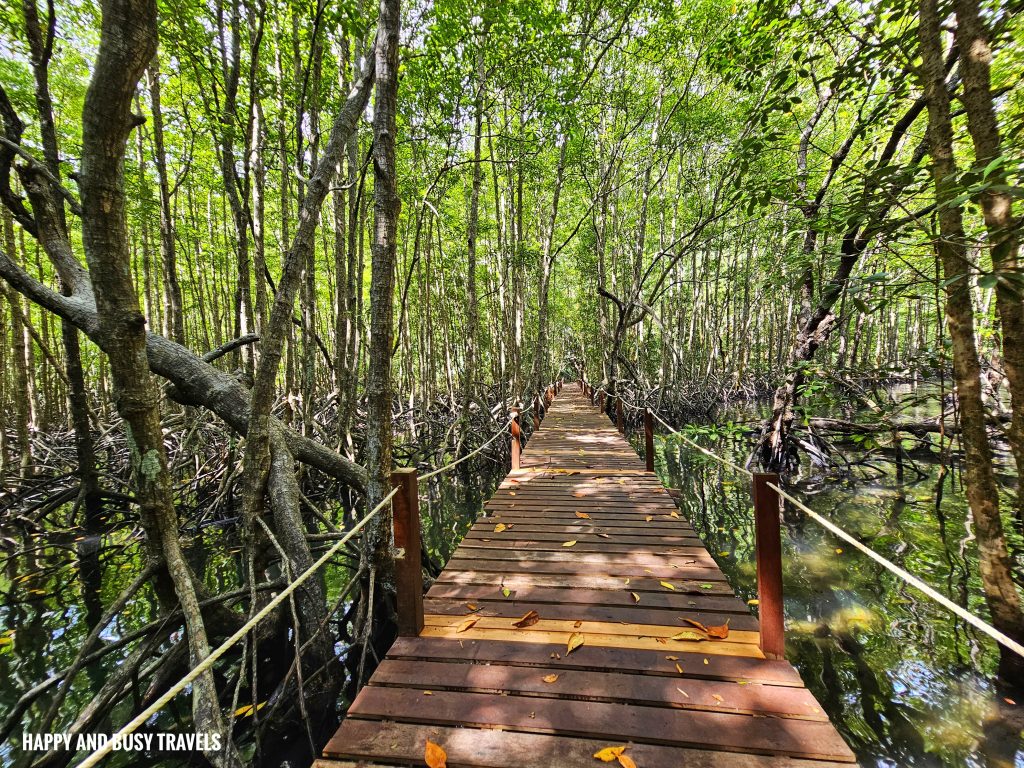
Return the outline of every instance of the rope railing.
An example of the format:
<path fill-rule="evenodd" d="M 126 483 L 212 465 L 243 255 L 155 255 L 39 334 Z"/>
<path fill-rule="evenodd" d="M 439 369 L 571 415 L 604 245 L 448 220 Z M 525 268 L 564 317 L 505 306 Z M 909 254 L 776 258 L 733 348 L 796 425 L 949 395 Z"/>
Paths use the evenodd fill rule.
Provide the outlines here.
<path fill-rule="evenodd" d="M 77 768 L 91 768 L 111 752 L 115 743 L 134 732 L 200 676 L 211 668 L 215 662 L 282 603 L 327 562 L 357 533 L 389 503 L 400 489 L 394 488 L 343 537 L 333 545 L 305 571 L 299 575 L 233 634 L 211 652 L 182 678 L 124 726 L 110 739 L 80 762 Z"/>
<path fill-rule="evenodd" d="M 469 454 L 418 477 L 414 468 L 402 468 L 391 475 L 395 487 L 317 560 L 249 619 L 243 625 L 205 657 L 183 677 L 78 764 L 76 768 L 91 768 L 108 755 L 116 744 L 135 731 L 209 669 L 335 555 L 393 500 L 395 546 L 396 586 L 399 593 L 398 620 L 400 634 L 417 634 L 423 625 L 422 580 L 418 507 L 418 480 L 431 478 L 447 472 L 487 448 L 512 427 L 513 449 L 513 468 L 518 468 L 518 417 L 535 406 L 532 402 L 528 408 L 520 409 L 489 439 Z M 545 389 L 554 396 L 560 387 L 559 381 Z"/>
<path fill-rule="evenodd" d="M 902 580 L 1001 645 L 1024 658 L 1024 646 L 940 593 L 925 582 L 878 553 L 783 489 L 777 475 L 760 475 L 734 463 L 700 445 L 670 425 L 653 408 L 643 408 L 627 403 L 618 397 L 625 407 L 650 413 L 661 425 L 691 447 L 727 467 L 755 480 L 756 486 L 760 478 L 765 486 L 780 497 L 787 500 L 819 525 L 860 552 L 866 555 Z M 775 526 L 778 527 L 777 512 L 778 506 L 776 501 L 775 508 Z M 757 504 L 757 495 L 755 487 L 755 507 Z M 759 573 L 758 583 L 761 588 L 761 577 Z M 781 596 L 781 583 L 778 592 Z M 772 506 L 769 498 L 768 507 Z M 778 578 L 781 582 L 781 571 Z"/>

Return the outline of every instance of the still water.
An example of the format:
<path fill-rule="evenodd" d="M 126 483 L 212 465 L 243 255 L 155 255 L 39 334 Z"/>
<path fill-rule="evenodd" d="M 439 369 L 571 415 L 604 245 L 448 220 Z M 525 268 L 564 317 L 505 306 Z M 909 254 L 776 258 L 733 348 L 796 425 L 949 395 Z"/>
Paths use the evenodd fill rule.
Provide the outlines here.
<path fill-rule="evenodd" d="M 1024 766 L 1024 755 L 1019 756 L 1020 713 L 991 682 L 997 659 L 995 645 L 861 554 L 844 546 L 812 521 L 789 514 L 783 536 L 788 656 L 865 766 Z M 0 719 L 8 718 L 22 693 L 69 665 L 104 609 L 139 571 L 139 541 L 127 528 L 95 536 L 41 535 L 26 541 L 19 536 L 5 540 L 0 579 Z M 877 462 L 870 479 L 808 483 L 796 492 L 810 506 L 888 558 L 984 618 L 986 614 L 978 572 L 976 546 L 956 467 L 943 474 L 935 457 L 915 455 L 916 472 L 908 471 L 900 481 L 889 463 Z M 657 439 L 657 470 L 667 485 L 681 490 L 680 504 L 743 600 L 756 597 L 749 481 L 669 435 Z M 445 562 L 480 510 L 503 470 L 496 464 L 422 490 L 421 509 L 426 550 L 437 566 Z M 230 532 L 212 528 L 193 539 L 189 552 L 194 567 L 218 590 L 232 590 L 238 583 L 237 545 Z M 742 465 L 752 444 L 742 431 L 695 426 L 689 435 L 708 448 Z M 124 657 L 117 651 L 90 665 L 78 678 L 62 711 L 79 711 Z M 154 619 L 151 596 L 144 590 L 103 632 L 105 642 L 117 642 Z M 0 765 L 12 765 L 22 730 L 38 728 L 42 706 L 18 717 L 10 738 L 0 745 Z M 188 706 L 171 706 L 153 728 L 173 730 L 187 728 Z M 333 600 L 346 586 L 350 570 L 339 563 L 326 572 L 329 599 Z M 1024 540 L 1011 525 L 1010 542 L 1018 572 L 1024 573 Z M 715 423 L 756 419 L 757 407 L 724 413 Z M 115 715 L 119 724 L 143 691 L 137 691 Z M 117 723 L 98 723 L 89 730 L 109 733 Z M 31 551 L 13 558 L 4 553 L 27 545 Z M 50 731 L 67 725 L 59 717 Z M 170 765 L 159 757 L 147 764 Z M 109 765 L 128 765 L 116 757 Z"/>

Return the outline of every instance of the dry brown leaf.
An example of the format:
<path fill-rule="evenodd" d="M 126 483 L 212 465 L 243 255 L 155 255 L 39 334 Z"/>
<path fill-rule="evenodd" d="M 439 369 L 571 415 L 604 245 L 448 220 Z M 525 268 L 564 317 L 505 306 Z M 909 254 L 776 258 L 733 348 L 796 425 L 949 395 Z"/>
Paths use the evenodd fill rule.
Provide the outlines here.
<path fill-rule="evenodd" d="M 535 624 L 541 619 L 536 610 L 531 610 L 522 617 L 511 624 L 517 628 L 525 628 Z"/>
<path fill-rule="evenodd" d="M 717 694 L 712 694 L 713 698 L 720 703 L 724 703 L 724 699 L 721 695 Z"/>
<path fill-rule="evenodd" d="M 424 760 L 428 768 L 447 768 L 447 753 L 442 747 L 428 739 L 426 743 Z"/>
<path fill-rule="evenodd" d="M 593 757 L 604 762 L 611 762 L 616 759 L 624 752 L 628 745 L 624 745 L 622 746 L 614 746 L 604 748 L 593 754 Z"/>
<path fill-rule="evenodd" d="M 708 633 L 708 629 L 705 625 L 698 621 L 682 617 L 680 617 L 681 620 L 702 631 L 703 632 Z"/>
<path fill-rule="evenodd" d="M 471 603 L 467 603 L 467 608 L 472 611 L 474 611 L 478 610 L 478 606 L 475 604 Z"/>
<path fill-rule="evenodd" d="M 457 629 L 457 633 L 461 633 L 466 631 L 471 628 L 476 624 L 480 617 L 473 616 L 466 619 L 459 625 Z"/>
<path fill-rule="evenodd" d="M 543 677 L 542 680 L 546 683 L 552 683 L 556 682 L 559 676 L 558 674 L 550 674 Z"/>
<path fill-rule="evenodd" d="M 569 638 L 567 644 L 567 649 L 566 654 L 569 654 L 584 644 L 584 635 L 575 631 Z"/>
<path fill-rule="evenodd" d="M 598 533 L 597 536 L 608 539 L 609 537 L 610 539 L 610 535 L 605 533 Z"/>
<path fill-rule="evenodd" d="M 621 767 L 622 768 L 637 768 L 637 764 L 628 755 L 622 754 L 618 754 L 617 759 Z"/>
<path fill-rule="evenodd" d="M 721 639 L 726 639 L 729 635 L 729 631 L 728 620 L 722 625 L 708 626 L 705 631 L 707 632 L 710 637 Z"/>
<path fill-rule="evenodd" d="M 674 518 L 679 518 L 680 516 L 678 512 L 679 511 L 672 511 L 671 513 L 670 511 L 670 516 Z"/>
<path fill-rule="evenodd" d="M 574 628 L 578 628 L 582 626 L 582 621 L 580 620 L 578 620 L 574 622 Z"/>
<path fill-rule="evenodd" d="M 583 519 L 591 519 L 591 517 L 588 513 L 577 511 L 575 511 L 576 518 L 577 517 Z"/>

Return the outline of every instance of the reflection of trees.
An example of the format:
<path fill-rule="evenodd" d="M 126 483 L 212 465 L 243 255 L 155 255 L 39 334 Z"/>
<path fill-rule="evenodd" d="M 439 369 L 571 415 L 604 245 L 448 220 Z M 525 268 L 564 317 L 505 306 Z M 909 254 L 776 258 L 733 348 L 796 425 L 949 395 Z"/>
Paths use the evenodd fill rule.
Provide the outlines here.
<path fill-rule="evenodd" d="M 998 707 L 981 723 L 972 718 L 953 724 L 954 706 L 990 688 L 982 673 L 995 661 L 990 644 L 980 642 L 976 634 L 869 559 L 850 551 L 833 554 L 838 545 L 816 525 L 789 513 L 784 516 L 784 588 L 788 615 L 819 625 L 814 639 L 791 632 L 787 648 L 789 656 L 832 720 L 862 756 L 898 765 L 930 766 L 963 764 L 960 747 L 941 742 L 943 728 L 958 728 L 983 738 L 978 757 L 984 755 L 990 766 L 1011 766 L 1024 723 L 1013 722 L 1013 708 Z M 934 499 L 910 501 L 915 486 L 920 494 L 923 484 L 905 484 L 888 475 L 870 484 L 817 487 L 818 494 L 809 497 L 811 506 L 848 522 L 863 518 L 863 541 L 913 572 L 918 571 L 929 580 L 944 579 L 947 595 L 968 607 L 976 558 L 960 495 L 950 498 L 945 475 L 937 465 L 925 463 Z M 735 556 L 719 563 L 738 595 L 755 590 L 753 530 L 748 481 L 670 437 L 661 443 L 663 472 L 670 485 L 682 489 L 679 505 L 712 554 L 729 549 Z M 871 606 L 886 619 L 859 640 L 842 618 L 850 607 Z M 908 661 L 923 666 L 936 690 L 901 689 L 890 673 Z M 745 447 L 704 441 L 708 448 L 742 465 Z M 940 724 L 935 729 L 917 713 L 933 705 Z"/>

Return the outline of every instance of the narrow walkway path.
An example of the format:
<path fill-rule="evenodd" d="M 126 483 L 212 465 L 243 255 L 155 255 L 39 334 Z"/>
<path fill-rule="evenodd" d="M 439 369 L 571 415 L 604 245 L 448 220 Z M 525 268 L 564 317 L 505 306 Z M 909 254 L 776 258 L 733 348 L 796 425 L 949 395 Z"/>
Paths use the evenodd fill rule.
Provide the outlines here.
<path fill-rule="evenodd" d="M 327 746 L 317 767 L 423 765 L 427 738 L 447 751 L 448 765 L 487 768 L 570 768 L 601 765 L 593 753 L 608 746 L 629 745 L 625 752 L 640 768 L 720 767 L 753 768 L 821 768 L 854 762 L 853 755 L 789 662 L 766 660 L 758 647 L 758 625 L 655 475 L 649 474 L 627 441 L 573 386 L 566 386 L 522 455 L 522 469 L 504 480 L 425 598 L 425 627 L 419 638 L 400 638 L 351 706 L 347 719 Z"/>

